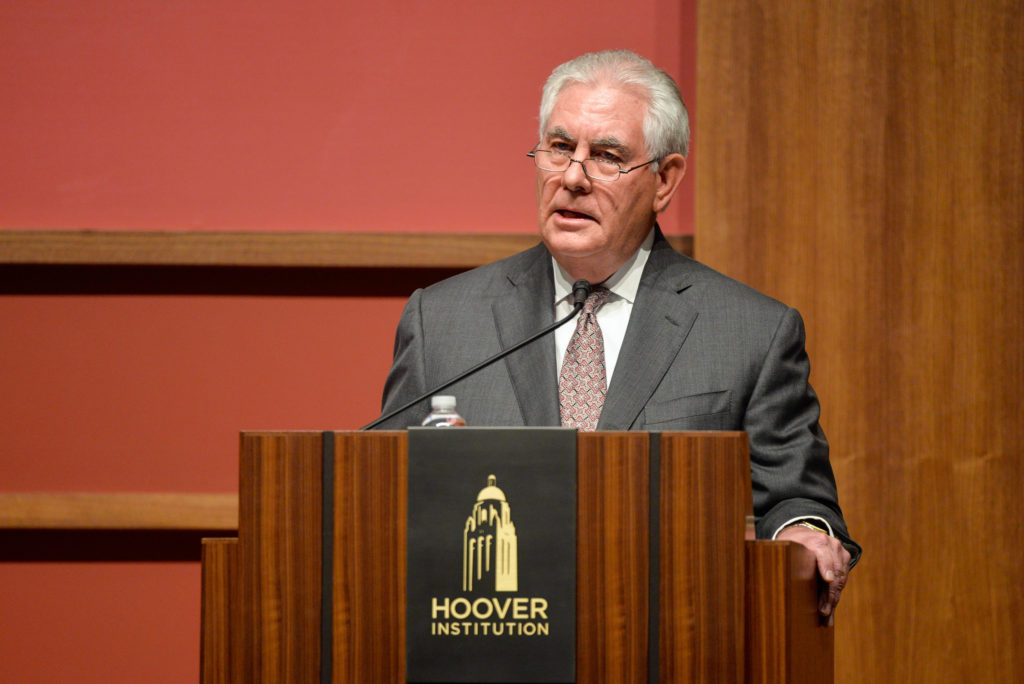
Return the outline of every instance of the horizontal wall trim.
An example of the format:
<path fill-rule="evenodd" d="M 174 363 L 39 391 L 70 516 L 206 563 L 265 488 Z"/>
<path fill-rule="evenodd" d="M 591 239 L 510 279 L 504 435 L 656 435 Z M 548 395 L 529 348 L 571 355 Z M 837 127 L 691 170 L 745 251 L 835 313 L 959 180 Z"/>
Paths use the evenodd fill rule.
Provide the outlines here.
<path fill-rule="evenodd" d="M 89 294 L 178 295 L 326 296 L 333 297 L 389 296 L 407 297 L 415 290 L 474 267 L 512 255 L 537 243 L 536 235 L 311 233 L 223 232 L 72 231 L 0 230 L 0 295 L 85 295 Z M 693 237 L 688 235 L 668 237 L 676 250 L 693 255 Z"/>
<path fill-rule="evenodd" d="M 233 493 L 213 494 L 169 493 L 0 493 L 0 562 L 107 562 L 118 561 L 141 562 L 193 562 L 201 560 L 201 539 L 236 535 L 238 523 L 238 495 Z"/>
<path fill-rule="evenodd" d="M 538 237 L 533 234 L 458 234 L 278 232 L 121 231 L 63 230 L 0 230 L 0 264 L 15 265 L 281 267 L 374 268 L 427 268 L 466 269 L 488 263 L 523 250 L 537 243 Z M 692 254 L 692 236 L 671 236 L 670 240 L 679 251 Z"/>
<path fill-rule="evenodd" d="M 141 231 L 34 231 L 10 230 L 0 232 L 0 264 L 151 266 L 266 266 L 279 267 L 390 268 L 471 267 L 522 250 L 537 242 L 534 235 L 375 234 L 364 233 Z"/>
<path fill-rule="evenodd" d="M 0 493 L 0 530 L 28 529 L 69 530 L 201 530 L 235 532 L 238 524 L 238 495 L 233 493 L 194 494 L 184 493 L 79 493 Z"/>

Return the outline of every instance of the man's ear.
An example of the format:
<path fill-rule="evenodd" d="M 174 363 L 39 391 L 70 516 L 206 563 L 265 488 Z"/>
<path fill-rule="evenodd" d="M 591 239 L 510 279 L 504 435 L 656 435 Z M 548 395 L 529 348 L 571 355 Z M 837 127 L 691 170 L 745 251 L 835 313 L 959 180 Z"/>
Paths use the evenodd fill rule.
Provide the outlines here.
<path fill-rule="evenodd" d="M 658 181 L 653 207 L 654 213 L 660 213 L 666 209 L 684 177 L 687 165 L 685 157 L 680 154 L 670 154 L 660 161 L 657 173 Z"/>

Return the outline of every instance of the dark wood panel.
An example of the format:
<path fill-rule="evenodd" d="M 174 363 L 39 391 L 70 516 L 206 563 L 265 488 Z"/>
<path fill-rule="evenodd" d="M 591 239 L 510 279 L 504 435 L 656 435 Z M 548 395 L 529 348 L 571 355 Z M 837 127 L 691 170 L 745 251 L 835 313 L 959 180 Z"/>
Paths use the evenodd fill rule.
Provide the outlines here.
<path fill-rule="evenodd" d="M 834 627 L 822 624 L 817 611 L 818 601 L 816 560 L 809 550 L 790 542 L 748 541 L 746 545 L 745 564 L 747 576 L 745 591 L 746 684 L 771 684 L 779 682 L 818 682 L 822 684 L 834 681 Z"/>
<path fill-rule="evenodd" d="M 661 436 L 660 508 L 661 513 L 660 644 L 661 681 L 694 681 L 739 682 L 743 681 L 744 551 L 745 521 L 752 508 L 747 440 L 744 433 L 715 433 L 722 436 L 713 440 L 701 439 L 700 434 L 666 434 Z"/>
<path fill-rule="evenodd" d="M 649 439 L 647 433 L 580 433 L 578 440 L 577 630 L 577 674 L 579 682 L 647 682 L 649 579 Z"/>
<path fill-rule="evenodd" d="M 237 539 L 220 539 L 204 539 L 202 545 L 201 631 L 200 680 L 203 684 L 227 684 L 237 681 L 232 659 L 241 657 L 243 645 L 238 639 L 240 630 L 232 628 L 237 622 L 232 612 L 240 609 L 238 550 Z"/>
<path fill-rule="evenodd" d="M 404 682 L 405 667 L 406 522 L 407 518 L 407 432 L 337 433 L 335 448 L 335 491 L 333 585 L 333 681 L 338 683 L 383 682 Z"/>
<path fill-rule="evenodd" d="M 239 554 L 241 566 L 246 569 L 241 587 L 243 623 L 248 651 L 254 660 L 242 663 L 241 681 L 313 682 L 319 679 L 320 653 L 320 616 L 321 486 L 322 438 L 320 433 L 247 433 L 241 438 L 239 514 Z"/>

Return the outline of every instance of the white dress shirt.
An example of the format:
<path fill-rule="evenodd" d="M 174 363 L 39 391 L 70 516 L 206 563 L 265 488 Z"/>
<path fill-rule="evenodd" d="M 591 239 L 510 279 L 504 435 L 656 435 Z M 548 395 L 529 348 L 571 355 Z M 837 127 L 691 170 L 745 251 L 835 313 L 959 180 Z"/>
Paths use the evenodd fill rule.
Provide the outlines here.
<path fill-rule="evenodd" d="M 622 346 L 634 302 L 636 298 L 642 274 L 654 242 L 654 232 L 653 228 L 637 251 L 614 275 L 599 284 L 609 289 L 612 293 L 597 312 L 597 319 L 601 329 L 604 345 L 607 387 L 610 387 L 617 359 Z M 572 311 L 572 289 L 573 281 L 566 271 L 553 259 L 555 321 L 567 315 Z M 555 339 L 557 371 L 560 376 L 565 353 L 576 326 L 576 321 L 572 321 L 555 330 Z"/>

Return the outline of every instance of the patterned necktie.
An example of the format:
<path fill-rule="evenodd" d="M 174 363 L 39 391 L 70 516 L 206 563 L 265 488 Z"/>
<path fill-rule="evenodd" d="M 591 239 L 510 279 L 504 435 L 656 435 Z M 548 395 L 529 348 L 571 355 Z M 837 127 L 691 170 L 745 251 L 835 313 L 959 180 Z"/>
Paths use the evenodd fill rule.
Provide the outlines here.
<path fill-rule="evenodd" d="M 610 295 L 609 289 L 598 286 L 591 291 L 577 320 L 577 327 L 567 347 L 559 379 L 559 391 L 561 424 L 566 427 L 575 427 L 582 431 L 595 431 L 601 413 L 607 389 L 603 338 L 601 330 L 596 318 L 596 312 Z"/>

